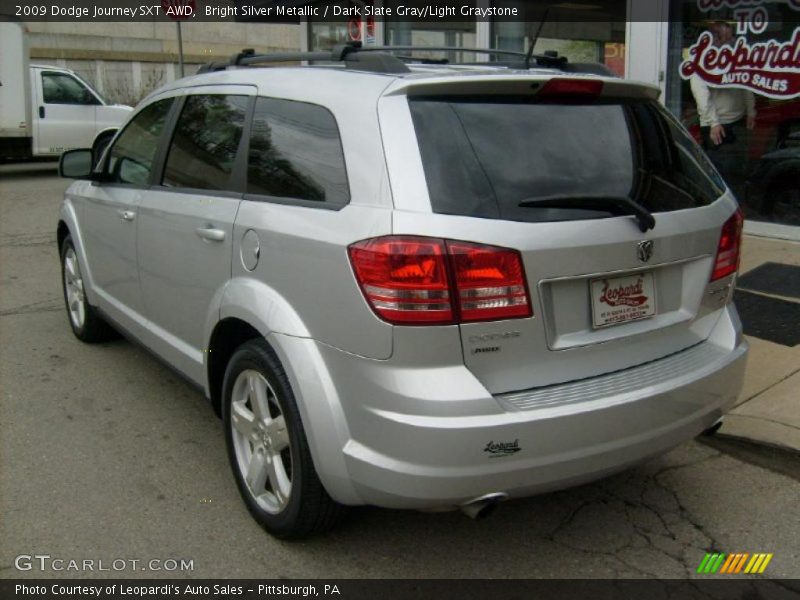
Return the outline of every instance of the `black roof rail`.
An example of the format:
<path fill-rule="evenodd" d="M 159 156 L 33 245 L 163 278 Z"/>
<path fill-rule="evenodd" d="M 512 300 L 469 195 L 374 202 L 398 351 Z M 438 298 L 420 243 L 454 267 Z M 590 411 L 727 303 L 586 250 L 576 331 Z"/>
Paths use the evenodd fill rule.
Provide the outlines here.
<path fill-rule="evenodd" d="M 501 49 L 483 48 L 452 46 L 367 46 L 359 49 L 360 52 L 424 52 L 428 51 L 439 52 L 459 52 L 483 54 L 512 56 L 520 58 L 524 58 L 525 54 L 517 51 Z"/>
<path fill-rule="evenodd" d="M 492 61 L 489 65 L 514 67 L 527 69 L 533 66 L 568 70 L 568 59 L 554 51 L 546 51 L 542 54 L 528 54 L 523 52 L 510 50 L 490 48 L 458 47 L 446 46 L 372 46 L 360 48 L 358 52 L 421 52 L 425 51 L 440 52 L 460 52 L 480 54 L 486 54 L 499 57 L 510 57 L 519 61 L 512 60 Z M 473 62 L 457 63 L 449 63 L 444 59 L 427 59 L 408 56 L 402 56 L 404 60 L 412 60 L 426 61 L 430 64 L 450 64 L 477 65 L 482 64 Z"/>
<path fill-rule="evenodd" d="M 230 67 L 236 67 L 285 62 L 315 61 L 338 62 L 344 62 L 346 66 L 351 66 L 360 70 L 384 73 L 406 73 L 410 71 L 403 61 L 387 53 L 372 53 L 361 55 L 363 50 L 361 42 L 350 42 L 337 45 L 330 51 L 292 52 L 277 52 L 265 54 L 256 54 L 253 49 L 246 49 L 232 57 L 228 62 L 209 63 L 199 68 L 198 73 L 203 73 L 224 70 Z"/>
<path fill-rule="evenodd" d="M 570 64 L 566 58 L 553 51 L 548 51 L 539 56 L 511 50 L 444 46 L 365 46 L 359 41 L 336 45 L 331 51 L 289 52 L 279 52 L 264 54 L 256 54 L 254 49 L 244 49 L 226 62 L 209 63 L 199 68 L 198 73 L 212 72 L 230 68 L 273 63 L 310 61 L 341 62 L 347 67 L 362 71 L 390 74 L 410 73 L 407 62 L 418 62 L 424 64 L 438 64 L 498 66 L 521 69 L 528 69 L 532 66 L 557 69 L 567 72 L 613 75 L 608 68 L 600 64 L 578 63 Z M 468 62 L 460 63 L 450 63 L 448 59 L 436 59 L 416 57 L 407 54 L 415 52 L 460 52 L 493 55 L 502 60 L 483 63 Z M 398 56 L 394 52 L 406 53 Z"/>

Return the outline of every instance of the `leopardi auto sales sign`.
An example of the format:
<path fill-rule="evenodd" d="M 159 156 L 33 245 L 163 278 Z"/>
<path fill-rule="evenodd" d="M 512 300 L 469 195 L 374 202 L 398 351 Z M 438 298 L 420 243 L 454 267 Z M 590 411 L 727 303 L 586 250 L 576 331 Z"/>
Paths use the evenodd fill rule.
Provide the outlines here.
<path fill-rule="evenodd" d="M 685 80 L 696 74 L 712 86 L 741 88 L 750 90 L 760 95 L 776 99 L 786 99 L 800 96 L 800 26 L 796 26 L 789 40 L 768 39 L 764 41 L 749 42 L 746 37 L 748 33 L 759 35 L 765 32 L 769 23 L 768 14 L 765 6 L 769 0 L 698 0 L 698 6 L 702 12 L 724 8 L 732 9 L 736 37 L 732 42 L 718 47 L 714 47 L 712 34 L 704 31 L 688 51 L 688 58 L 681 64 L 680 73 Z M 782 0 L 786 4 L 800 15 L 800 0 Z"/>

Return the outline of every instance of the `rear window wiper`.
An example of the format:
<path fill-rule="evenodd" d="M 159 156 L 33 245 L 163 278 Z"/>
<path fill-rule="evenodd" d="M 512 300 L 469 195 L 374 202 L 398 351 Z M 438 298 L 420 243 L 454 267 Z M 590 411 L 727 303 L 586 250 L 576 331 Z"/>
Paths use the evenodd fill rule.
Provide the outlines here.
<path fill-rule="evenodd" d="M 605 209 L 616 214 L 627 214 L 635 216 L 641 231 L 645 232 L 656 227 L 655 217 L 646 209 L 630 198 L 623 196 L 595 195 L 574 195 L 565 194 L 559 195 L 544 196 L 523 201 L 517 205 L 522 208 L 571 208 L 589 210 Z"/>

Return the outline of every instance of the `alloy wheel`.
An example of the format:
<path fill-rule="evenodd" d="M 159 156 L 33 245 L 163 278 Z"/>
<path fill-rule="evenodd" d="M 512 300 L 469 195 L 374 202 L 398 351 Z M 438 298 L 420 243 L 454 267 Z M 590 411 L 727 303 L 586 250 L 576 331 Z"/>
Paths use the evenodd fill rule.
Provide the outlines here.
<path fill-rule="evenodd" d="M 286 508 L 292 492 L 292 473 L 291 442 L 279 401 L 272 387 L 261 373 L 251 368 L 241 372 L 236 379 L 232 391 L 230 422 L 237 464 L 241 475 L 250 493 L 262 509 L 271 514 L 278 514 Z"/>
<path fill-rule="evenodd" d="M 64 256 L 64 282 L 69 314 L 73 325 L 76 329 L 80 329 L 84 326 L 86 315 L 86 304 L 83 281 L 77 257 L 74 248 L 70 246 L 67 249 Z"/>

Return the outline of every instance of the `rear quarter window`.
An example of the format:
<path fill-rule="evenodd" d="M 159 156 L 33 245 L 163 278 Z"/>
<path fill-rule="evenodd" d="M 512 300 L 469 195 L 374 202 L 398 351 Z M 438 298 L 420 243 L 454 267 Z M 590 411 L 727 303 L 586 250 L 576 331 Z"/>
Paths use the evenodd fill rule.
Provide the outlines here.
<path fill-rule="evenodd" d="M 338 126 L 332 113 L 324 107 L 308 103 L 281 99 L 259 98 L 256 102 L 249 148 L 247 176 L 247 194 L 267 200 L 294 201 L 311 206 L 341 207 L 348 203 L 350 196 L 343 152 Z"/>

